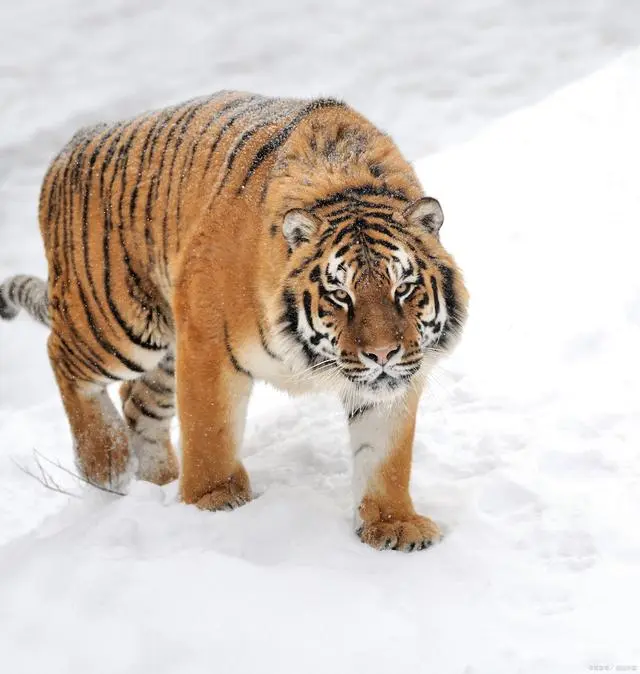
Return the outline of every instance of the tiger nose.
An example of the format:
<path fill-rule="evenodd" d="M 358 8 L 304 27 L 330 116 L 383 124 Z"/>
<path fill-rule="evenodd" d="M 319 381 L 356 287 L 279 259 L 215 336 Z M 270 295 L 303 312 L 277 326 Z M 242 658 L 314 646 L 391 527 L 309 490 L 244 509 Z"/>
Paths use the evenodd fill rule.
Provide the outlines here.
<path fill-rule="evenodd" d="M 369 358 L 382 365 L 388 362 L 400 349 L 400 345 L 392 345 L 394 344 L 381 347 L 371 348 L 362 351 L 362 353 L 365 357 Z"/>

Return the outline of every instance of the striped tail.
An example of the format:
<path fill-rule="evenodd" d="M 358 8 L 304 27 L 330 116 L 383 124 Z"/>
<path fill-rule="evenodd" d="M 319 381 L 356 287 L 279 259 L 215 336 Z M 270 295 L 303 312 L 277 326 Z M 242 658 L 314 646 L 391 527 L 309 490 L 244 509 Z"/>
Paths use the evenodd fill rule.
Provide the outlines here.
<path fill-rule="evenodd" d="M 34 318 L 45 325 L 50 326 L 49 307 L 46 282 L 36 277 L 24 275 L 16 275 L 5 280 L 0 286 L 0 318 L 10 320 L 16 317 L 22 307 Z"/>

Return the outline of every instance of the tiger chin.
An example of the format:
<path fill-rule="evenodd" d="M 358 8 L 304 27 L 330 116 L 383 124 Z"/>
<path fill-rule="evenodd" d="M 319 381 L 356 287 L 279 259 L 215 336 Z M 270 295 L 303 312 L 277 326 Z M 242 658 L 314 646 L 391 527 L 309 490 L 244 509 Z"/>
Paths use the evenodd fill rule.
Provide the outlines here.
<path fill-rule="evenodd" d="M 123 121 L 80 130 L 52 162 L 42 184 L 39 219 L 49 267 L 48 281 L 22 275 L 11 277 L 0 286 L 0 317 L 11 319 L 23 308 L 50 328 L 48 353 L 71 429 L 78 468 L 92 484 L 123 486 L 132 475 L 161 485 L 178 477 L 179 469 L 169 430 L 176 408 L 181 430 L 180 494 L 182 501 L 209 510 L 232 509 L 252 499 L 249 477 L 239 457 L 249 397 L 255 380 L 264 380 L 293 393 L 328 390 L 340 397 L 347 416 L 353 460 L 354 527 L 361 540 L 377 549 L 419 550 L 440 538 L 437 524 L 415 512 L 409 490 L 416 411 L 430 369 L 456 342 L 466 317 L 467 295 L 461 273 L 438 239 L 443 216 L 439 202 L 425 196 L 415 173 L 390 138 L 342 102 L 333 99 L 293 100 L 226 91 Z M 114 408 L 105 387 L 121 380 L 122 416 Z"/>

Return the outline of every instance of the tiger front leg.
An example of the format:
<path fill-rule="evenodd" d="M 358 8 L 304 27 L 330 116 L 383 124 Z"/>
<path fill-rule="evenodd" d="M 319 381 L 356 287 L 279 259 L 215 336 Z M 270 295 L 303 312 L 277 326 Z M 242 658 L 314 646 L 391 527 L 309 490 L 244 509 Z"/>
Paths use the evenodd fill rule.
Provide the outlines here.
<path fill-rule="evenodd" d="M 176 373 L 178 411 L 182 440 L 182 462 L 180 484 L 180 494 L 183 501 L 206 510 L 234 509 L 252 499 L 248 475 L 238 456 L 244 429 L 247 405 L 252 386 L 252 378 L 237 368 L 230 358 L 224 334 L 215 338 L 187 325 L 178 330 Z"/>
<path fill-rule="evenodd" d="M 355 518 L 356 531 L 362 541 L 377 549 L 393 549 L 409 552 L 426 548 L 441 537 L 439 528 L 432 520 L 416 513 L 410 496 L 409 489 L 416 412 L 419 396 L 412 392 L 393 403 L 391 407 L 387 404 L 368 406 L 348 410 L 351 446 L 354 460 L 353 475 L 353 489 L 356 507 Z"/>

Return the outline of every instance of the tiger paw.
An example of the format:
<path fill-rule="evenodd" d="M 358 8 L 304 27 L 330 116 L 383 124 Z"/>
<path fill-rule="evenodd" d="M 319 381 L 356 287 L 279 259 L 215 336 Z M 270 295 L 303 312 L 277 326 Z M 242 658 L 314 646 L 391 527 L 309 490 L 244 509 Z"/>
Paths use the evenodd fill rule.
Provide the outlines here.
<path fill-rule="evenodd" d="M 160 442 L 146 442 L 139 436 L 134 435 L 130 440 L 138 460 L 137 479 L 153 483 L 160 486 L 170 483 L 179 478 L 179 464 L 170 441 Z"/>
<path fill-rule="evenodd" d="M 363 522 L 356 532 L 361 541 L 378 550 L 390 549 L 409 552 L 425 549 L 441 539 L 442 535 L 437 525 L 429 518 L 418 515 L 413 515 L 403 518 Z"/>
<path fill-rule="evenodd" d="M 195 504 L 199 509 L 212 511 L 223 510 L 231 511 L 245 504 L 251 500 L 251 494 L 247 492 L 237 492 L 231 489 L 226 486 L 222 486 L 202 496 Z"/>
<path fill-rule="evenodd" d="M 251 500 L 251 490 L 248 476 L 242 465 L 231 476 L 205 493 L 195 494 L 186 493 L 183 488 L 183 500 L 188 503 L 194 503 L 199 509 L 212 511 L 223 510 L 233 510 L 245 504 Z"/>

